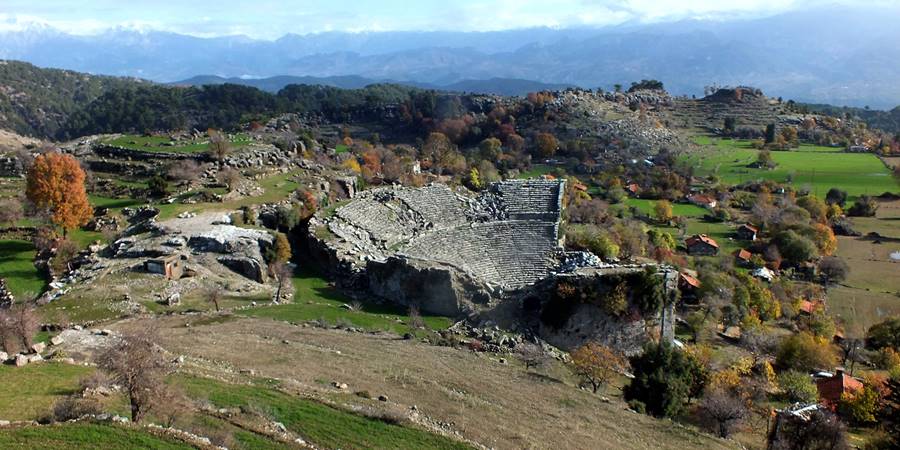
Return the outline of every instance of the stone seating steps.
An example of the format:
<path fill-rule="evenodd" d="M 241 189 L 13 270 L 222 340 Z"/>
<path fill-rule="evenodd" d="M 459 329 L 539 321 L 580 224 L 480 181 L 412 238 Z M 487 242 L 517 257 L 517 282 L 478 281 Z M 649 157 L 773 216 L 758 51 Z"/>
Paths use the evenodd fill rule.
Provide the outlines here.
<path fill-rule="evenodd" d="M 430 234 L 412 241 L 401 253 L 417 259 L 428 259 L 452 265 L 485 282 L 503 285 L 514 288 L 524 286 L 548 275 L 556 265 L 553 255 L 557 248 L 556 231 L 556 224 L 551 222 L 512 221 L 508 222 L 492 222 L 470 226 L 465 226 L 437 234 Z"/>

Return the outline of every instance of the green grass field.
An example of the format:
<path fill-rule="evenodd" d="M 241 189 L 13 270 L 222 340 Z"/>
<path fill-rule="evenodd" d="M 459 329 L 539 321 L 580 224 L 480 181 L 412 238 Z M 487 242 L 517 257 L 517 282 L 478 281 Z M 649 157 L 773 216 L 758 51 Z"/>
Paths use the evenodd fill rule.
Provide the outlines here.
<path fill-rule="evenodd" d="M 330 286 L 326 280 L 308 271 L 297 274 L 293 280 L 295 292 L 293 303 L 273 306 L 267 306 L 242 310 L 239 314 L 256 317 L 265 317 L 292 322 L 299 322 L 323 319 L 330 324 L 335 324 L 339 321 L 346 321 L 357 327 L 372 331 L 390 331 L 401 335 L 409 330 L 408 324 L 409 318 L 405 311 L 398 307 L 363 302 L 361 311 L 351 311 L 341 306 L 354 301 Z M 452 320 L 447 317 L 422 315 L 423 320 L 429 329 L 444 329 L 452 325 Z"/>
<path fill-rule="evenodd" d="M 710 213 L 707 209 L 692 204 L 682 203 L 672 203 L 673 214 L 676 216 L 691 217 L 696 217 L 698 218 Z M 631 198 L 625 200 L 626 205 L 635 207 L 644 214 L 654 217 L 654 208 L 658 200 L 654 200 Z"/>
<path fill-rule="evenodd" d="M 758 151 L 750 147 L 750 141 L 742 140 L 712 139 L 708 137 L 699 137 L 694 140 L 704 147 L 699 151 L 686 155 L 681 159 L 694 167 L 697 175 L 716 175 L 725 182 L 734 184 L 763 179 L 785 182 L 793 175 L 793 185 L 797 188 L 809 188 L 811 192 L 823 198 L 830 188 L 835 187 L 846 190 L 851 197 L 862 195 L 878 195 L 884 192 L 900 192 L 900 185 L 891 175 L 889 170 L 873 154 L 854 154 L 842 152 L 840 148 L 824 147 L 805 144 L 792 151 L 772 151 L 772 157 L 778 165 L 773 171 L 746 167 L 756 160 Z"/>
<path fill-rule="evenodd" d="M 529 170 L 520 173 L 518 177 L 515 177 L 520 179 L 537 178 L 547 174 L 551 174 L 557 169 L 556 167 L 544 164 L 533 164 Z"/>
<path fill-rule="evenodd" d="M 463 444 L 422 430 L 386 422 L 339 410 L 312 400 L 295 397 L 261 385 L 230 385 L 206 379 L 183 377 L 174 382 L 191 397 L 208 399 L 214 406 L 222 408 L 251 407 L 267 412 L 273 420 L 283 423 L 288 429 L 325 448 L 360 449 L 368 448 L 417 449 L 421 448 L 436 449 L 457 449 L 470 448 Z"/>
<path fill-rule="evenodd" d="M 335 153 L 338 154 L 346 153 L 350 151 L 350 149 L 347 145 L 341 144 L 337 144 L 335 147 Z"/>
<path fill-rule="evenodd" d="M 33 263 L 35 251 L 31 242 L 16 240 L 0 240 L 0 276 L 7 281 L 9 289 L 17 299 L 36 296 L 42 292 L 46 284 L 46 280 L 35 267 Z"/>
<path fill-rule="evenodd" d="M 167 438 L 159 437 L 136 428 L 96 423 L 67 423 L 37 427 L 29 427 L 0 429 L 0 448 L 71 450 L 128 450 L 137 449 L 170 450 L 193 449 L 193 446 Z"/>
<path fill-rule="evenodd" d="M 49 412 L 56 401 L 76 391 L 78 387 L 80 379 L 94 372 L 94 368 L 67 364 L 46 362 L 18 368 L 8 365 L 0 365 L 0 419 L 7 420 L 35 420 Z"/>
<path fill-rule="evenodd" d="M 104 142 L 107 144 L 142 151 L 154 152 L 177 153 L 201 153 L 208 150 L 208 144 L 205 139 L 177 145 L 169 146 L 170 140 L 167 136 L 124 135 Z M 237 134 L 231 141 L 232 148 L 236 148 L 248 145 L 252 141 L 246 134 Z"/>

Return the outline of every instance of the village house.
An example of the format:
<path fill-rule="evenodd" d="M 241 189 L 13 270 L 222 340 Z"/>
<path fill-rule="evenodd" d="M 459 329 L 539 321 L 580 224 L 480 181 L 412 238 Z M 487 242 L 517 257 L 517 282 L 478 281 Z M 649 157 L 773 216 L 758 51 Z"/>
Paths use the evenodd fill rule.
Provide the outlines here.
<path fill-rule="evenodd" d="M 701 285 L 701 283 L 699 279 L 692 275 L 684 272 L 679 272 L 678 287 L 682 295 L 682 298 L 686 300 L 696 298 L 697 292 Z"/>
<path fill-rule="evenodd" d="M 820 310 L 824 310 L 824 302 L 821 300 L 801 300 L 798 307 L 798 312 L 803 315 L 811 315 Z"/>
<path fill-rule="evenodd" d="M 820 378 L 816 382 L 819 398 L 822 404 L 833 410 L 837 405 L 840 400 L 842 395 L 846 393 L 855 393 L 863 389 L 864 386 L 862 382 L 854 377 L 847 375 L 842 369 L 838 369 L 834 375 L 830 377 Z"/>
<path fill-rule="evenodd" d="M 754 241 L 758 238 L 758 228 L 755 227 L 749 224 L 743 224 L 737 228 L 736 233 L 737 238 L 741 240 Z"/>
<path fill-rule="evenodd" d="M 150 259 L 144 262 L 144 267 L 147 272 L 160 274 L 164 275 L 167 279 L 174 280 L 180 279 L 182 276 L 184 271 L 182 255 L 175 254 L 159 258 Z"/>
<path fill-rule="evenodd" d="M 705 234 L 699 234 L 690 237 L 685 241 L 685 245 L 689 254 L 691 255 L 710 256 L 714 256 L 718 254 L 719 246 L 716 241 Z"/>
<path fill-rule="evenodd" d="M 750 264 L 752 256 L 753 256 L 751 252 L 745 249 L 737 249 L 733 254 L 737 263 L 742 266 L 746 266 Z"/>
<path fill-rule="evenodd" d="M 713 197 L 709 195 L 705 194 L 695 194 L 687 197 L 687 200 L 691 203 L 697 206 L 703 207 L 708 209 L 712 209 L 716 208 L 717 204 L 717 200 Z"/>
<path fill-rule="evenodd" d="M 627 185 L 626 184 L 625 189 L 628 194 L 629 195 L 633 197 L 637 197 L 639 194 L 641 190 L 639 185 L 635 183 L 631 183 Z"/>

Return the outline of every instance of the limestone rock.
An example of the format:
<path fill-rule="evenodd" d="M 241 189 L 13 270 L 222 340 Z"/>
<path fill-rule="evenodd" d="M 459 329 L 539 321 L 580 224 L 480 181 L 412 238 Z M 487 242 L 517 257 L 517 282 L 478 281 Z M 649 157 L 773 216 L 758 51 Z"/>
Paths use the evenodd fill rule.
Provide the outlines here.
<path fill-rule="evenodd" d="M 31 350 L 35 353 L 39 353 L 43 352 L 46 348 L 46 344 L 42 342 L 37 342 L 39 343 L 36 343 L 31 346 Z"/>

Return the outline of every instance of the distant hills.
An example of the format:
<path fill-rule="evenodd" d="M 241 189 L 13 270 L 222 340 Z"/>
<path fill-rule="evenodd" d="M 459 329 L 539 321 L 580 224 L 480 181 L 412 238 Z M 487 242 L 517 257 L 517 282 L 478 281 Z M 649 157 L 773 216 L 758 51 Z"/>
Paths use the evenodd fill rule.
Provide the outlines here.
<path fill-rule="evenodd" d="M 641 79 L 665 80 L 667 91 L 677 95 L 702 95 L 707 85 L 749 85 L 759 87 L 769 95 L 806 102 L 890 109 L 900 104 L 900 26 L 900 8 L 876 5 L 813 7 L 762 19 L 744 20 L 693 20 L 669 23 L 627 25 L 595 29 L 526 29 L 491 32 L 333 32 L 305 35 L 288 35 L 273 41 L 257 40 L 242 36 L 203 38 L 158 31 L 142 32 L 118 29 L 92 36 L 70 35 L 44 26 L 0 34 L 0 58 L 23 60 L 45 67 L 58 67 L 90 73 L 138 77 L 166 83 L 189 79 L 198 74 L 210 74 L 227 79 L 239 78 L 243 84 L 266 82 L 260 88 L 270 90 L 285 83 L 281 76 L 314 77 L 307 81 L 353 87 L 368 80 L 391 80 L 409 85 L 512 94 L 538 89 L 545 85 L 569 85 L 607 89 Z"/>
<path fill-rule="evenodd" d="M 506 96 L 523 96 L 530 92 L 549 90 L 561 90 L 573 85 L 545 83 L 521 79 L 493 78 L 481 80 L 463 80 L 443 85 L 412 81 L 376 80 L 353 75 L 343 76 L 318 77 L 308 76 L 277 76 L 265 78 L 244 78 L 232 77 L 228 78 L 211 75 L 201 75 L 169 84 L 180 86 L 218 85 L 227 83 L 255 87 L 264 91 L 275 93 L 291 84 L 321 85 L 346 89 L 359 89 L 369 85 L 382 83 L 397 84 L 426 89 L 432 89 L 444 91 L 486 94 L 494 94 Z"/>

